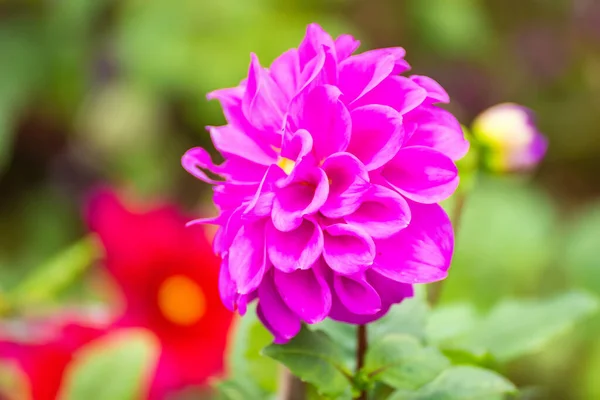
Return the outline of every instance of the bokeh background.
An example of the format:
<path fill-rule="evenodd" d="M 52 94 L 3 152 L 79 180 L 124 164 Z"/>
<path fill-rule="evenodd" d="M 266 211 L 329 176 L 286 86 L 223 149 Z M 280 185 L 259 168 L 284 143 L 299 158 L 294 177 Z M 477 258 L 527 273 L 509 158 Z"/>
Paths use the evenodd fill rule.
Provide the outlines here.
<path fill-rule="evenodd" d="M 247 70 L 250 52 L 256 52 L 264 66 L 282 51 L 299 44 L 307 24 L 316 20 L 334 35 L 350 32 L 362 40 L 363 48 L 403 45 L 414 72 L 436 78 L 453 98 L 450 108 L 466 126 L 479 112 L 496 103 L 511 101 L 530 107 L 537 113 L 539 128 L 549 137 L 549 153 L 535 174 L 514 177 L 482 175 L 466 203 L 453 269 L 442 293 L 441 302 L 471 301 L 484 310 L 502 298 L 513 296 L 543 296 L 573 288 L 584 288 L 600 295 L 600 4 L 595 0 L 52 0 L 0 0 L 0 291 L 8 291 L 26 276 L 86 233 L 81 216 L 82 198 L 96 183 L 107 183 L 146 198 L 168 198 L 197 213 L 210 208 L 208 187 L 184 173 L 178 161 L 185 150 L 195 145 L 212 146 L 203 126 L 223 123 L 218 104 L 204 99 L 209 90 L 236 85 Z M 532 399 L 600 399 L 600 318 L 587 321 L 537 354 L 510 364 L 507 373 L 518 384 L 546 388 L 532 393 Z M 56 300 L 87 300 L 93 270 Z"/>

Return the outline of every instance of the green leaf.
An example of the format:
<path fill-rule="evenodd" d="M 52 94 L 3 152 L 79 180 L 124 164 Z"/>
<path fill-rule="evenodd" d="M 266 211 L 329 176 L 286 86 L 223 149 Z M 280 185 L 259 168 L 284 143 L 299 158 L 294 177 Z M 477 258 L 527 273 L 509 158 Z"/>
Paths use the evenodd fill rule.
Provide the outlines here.
<path fill-rule="evenodd" d="M 147 333 L 136 330 L 128 330 L 114 334 L 85 346 L 76 355 L 76 359 L 68 368 L 60 398 L 64 400 L 135 400 L 143 397 L 143 391 L 148 386 L 146 381 L 154 367 L 159 351 L 158 343 Z"/>
<path fill-rule="evenodd" d="M 415 297 L 405 300 L 399 304 L 392 306 L 389 312 L 383 317 L 377 321 L 368 325 L 369 340 L 373 342 L 390 334 L 406 334 L 420 338 L 424 338 L 429 307 L 423 295 L 415 295 Z"/>
<path fill-rule="evenodd" d="M 389 335 L 372 344 L 367 351 L 363 372 L 373 379 L 381 381 L 395 388 L 408 389 L 416 389 L 433 379 L 445 369 L 450 366 L 450 362 L 437 349 L 429 347 L 423 347 L 416 338 L 405 335 Z"/>
<path fill-rule="evenodd" d="M 256 306 L 257 305 L 253 304 L 248 307 L 246 314 L 238 320 L 238 327 L 236 331 L 231 354 L 230 363 L 232 371 L 232 376 L 237 383 L 241 380 L 250 381 L 245 383 L 247 390 L 249 385 L 257 386 L 268 393 L 275 393 L 277 389 L 278 365 L 274 360 L 261 354 L 262 349 L 273 342 L 273 336 L 262 324 L 258 319 L 255 312 Z M 256 392 L 258 388 L 253 388 L 250 390 Z"/>
<path fill-rule="evenodd" d="M 580 292 L 571 292 L 550 299 L 542 300 L 505 300 L 493 309 L 489 315 L 480 322 L 469 332 L 453 343 L 462 345 L 468 348 L 478 348 L 487 349 L 501 362 L 506 362 L 523 355 L 537 351 L 558 335 L 573 327 L 576 322 L 593 313 L 598 307 L 598 302 L 594 296 Z"/>
<path fill-rule="evenodd" d="M 217 383 L 216 387 L 219 393 L 217 398 L 220 400 L 263 400 L 265 397 L 263 392 L 259 390 L 250 382 L 239 379 L 231 379 Z"/>
<path fill-rule="evenodd" d="M 42 303 L 51 299 L 54 295 L 63 290 L 100 256 L 102 248 L 98 240 L 94 235 L 90 235 L 77 242 L 52 259 L 46 264 L 37 269 L 9 294 L 7 300 L 11 306 L 18 308 Z"/>
<path fill-rule="evenodd" d="M 336 343 L 340 346 L 344 354 L 345 366 L 350 370 L 355 370 L 356 364 L 357 330 L 357 326 L 327 319 L 318 324 L 309 326 L 309 329 L 322 331 L 331 338 L 335 338 Z"/>
<path fill-rule="evenodd" d="M 515 386 L 503 377 L 492 371 L 470 366 L 457 366 L 446 370 L 439 375 L 436 379 L 414 392 L 402 391 L 397 392 L 388 400 L 489 400 L 502 399 L 504 394 L 515 392 L 516 390 Z"/>
<path fill-rule="evenodd" d="M 555 207 L 549 200 L 547 195 L 522 181 L 480 175 L 477 179 L 477 185 L 469 194 L 464 206 L 456 243 L 451 272 L 445 281 L 441 297 L 441 304 L 456 301 L 466 301 L 476 305 L 477 309 L 484 310 L 492 306 L 505 296 L 518 297 L 539 291 L 541 281 L 545 285 L 559 286 L 560 274 L 547 274 L 547 267 L 555 262 L 557 255 L 557 221 Z"/>
<path fill-rule="evenodd" d="M 600 295 L 600 261 L 598 257 L 598 251 L 600 248 L 600 203 L 594 205 L 581 214 L 570 226 L 566 242 L 566 251 L 564 263 L 566 271 L 577 286 L 585 288 L 599 295 Z"/>
<path fill-rule="evenodd" d="M 296 376 L 305 381 L 314 385 L 321 394 L 333 397 L 340 396 L 348 393 L 350 389 L 349 377 L 351 373 L 345 368 L 342 349 L 325 334 L 319 331 L 311 331 L 304 327 L 299 334 L 286 344 L 282 345 L 273 344 L 262 350 L 264 354 L 284 364 Z"/>
<path fill-rule="evenodd" d="M 439 343 L 445 340 L 455 338 L 466 333 L 472 328 L 479 318 L 478 314 L 472 304 L 462 302 L 438 307 L 432 310 L 428 319 L 426 327 L 426 334 L 428 342 L 433 343 Z"/>

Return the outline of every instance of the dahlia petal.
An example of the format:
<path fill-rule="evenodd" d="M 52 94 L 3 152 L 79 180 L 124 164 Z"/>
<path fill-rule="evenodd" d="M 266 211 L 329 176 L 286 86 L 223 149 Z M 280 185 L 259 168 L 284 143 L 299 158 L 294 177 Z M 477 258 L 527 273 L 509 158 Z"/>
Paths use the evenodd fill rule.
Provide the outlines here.
<path fill-rule="evenodd" d="M 238 297 L 235 283 L 231 277 L 229 270 L 228 257 L 224 257 L 222 261 L 219 274 L 219 278 L 218 282 L 219 292 L 220 296 L 225 307 L 231 311 L 235 311 L 235 305 Z"/>
<path fill-rule="evenodd" d="M 214 194 L 213 199 L 214 204 L 221 210 L 228 210 L 237 208 L 240 204 L 252 199 L 256 192 L 260 182 L 260 179 L 259 182 L 249 182 L 243 183 L 239 182 L 233 183 L 226 183 L 213 187 Z"/>
<path fill-rule="evenodd" d="M 344 60 L 350 56 L 358 49 L 360 45 L 360 41 L 356 40 L 352 35 L 346 34 L 342 34 L 335 39 L 335 46 L 338 62 L 340 62 Z"/>
<path fill-rule="evenodd" d="M 211 92 L 207 95 L 207 99 L 210 100 L 217 99 L 220 103 L 227 121 L 237 127 L 240 127 L 242 121 L 238 120 L 243 117 L 242 106 L 242 99 L 244 95 L 245 88 L 241 86 L 236 87 L 221 89 Z"/>
<path fill-rule="evenodd" d="M 322 168 L 326 173 L 329 183 L 329 194 L 327 200 L 319 211 L 328 218 L 338 218 L 352 213 L 357 210 L 360 205 L 363 195 L 368 191 L 370 186 L 368 173 L 364 165 L 353 155 L 349 153 L 336 153 L 327 158 L 323 164 Z"/>
<path fill-rule="evenodd" d="M 364 163 L 365 167 L 369 171 L 379 168 L 392 159 L 401 148 L 404 136 L 404 129 L 402 123 L 402 116 L 395 110 L 390 107 L 379 105 L 370 105 L 355 109 L 351 112 L 352 122 L 352 134 L 348 150 Z"/>
<path fill-rule="evenodd" d="M 331 290 L 325 280 L 315 269 L 311 268 L 307 270 L 300 270 L 289 273 L 282 272 L 278 270 L 274 270 L 274 279 L 280 295 L 288 307 L 303 320 L 311 325 L 322 321 L 328 314 L 331 308 Z"/>
<path fill-rule="evenodd" d="M 375 289 L 366 281 L 363 274 L 359 274 L 352 276 L 346 276 L 334 274 L 333 283 L 334 281 L 334 289 L 342 304 L 351 312 L 355 314 L 366 315 L 377 313 L 381 308 L 382 303 L 379 295 Z"/>
<path fill-rule="evenodd" d="M 267 166 L 258 164 L 241 157 L 231 155 L 218 167 L 221 175 L 231 182 L 241 183 L 246 182 L 260 182 L 266 171 Z"/>
<path fill-rule="evenodd" d="M 263 217 L 271 214 L 275 194 L 274 191 L 275 183 L 286 177 L 285 173 L 278 165 L 271 165 L 267 170 L 262 180 L 254 197 L 246 207 L 244 211 L 244 215 L 255 217 Z"/>
<path fill-rule="evenodd" d="M 391 305 L 399 303 L 407 298 L 413 297 L 414 293 L 413 287 L 412 285 L 396 281 L 388 278 L 376 272 L 372 268 L 365 273 L 368 281 L 371 285 L 379 294 L 382 304 L 382 311 L 388 309 Z"/>
<path fill-rule="evenodd" d="M 302 158 L 311 152 L 313 148 L 313 139 L 309 132 L 304 129 L 300 129 L 284 139 L 283 147 L 281 152 L 281 156 L 288 159 L 293 160 L 296 162 L 300 162 Z"/>
<path fill-rule="evenodd" d="M 396 157 L 386 165 L 382 172 L 382 177 L 395 189 L 406 197 L 414 201 L 428 204 L 435 203 L 445 200 L 455 191 L 459 182 L 458 171 L 451 159 L 439 152 L 427 147 L 415 146 L 413 147 L 405 147 L 398 151 Z"/>
<path fill-rule="evenodd" d="M 375 246 L 373 241 L 369 235 L 361 229 L 347 224 L 338 223 L 329 226 L 324 229 L 324 242 L 323 255 L 325 260 L 331 269 L 343 275 L 351 275 L 365 270 L 372 264 L 375 256 Z"/>
<path fill-rule="evenodd" d="M 207 170 L 214 174 L 221 174 L 221 167 L 214 164 L 209 154 L 205 149 L 198 147 L 188 150 L 182 157 L 181 162 L 184 169 L 193 176 L 200 180 L 210 184 L 219 184 L 223 182 L 209 177 L 203 170 Z"/>
<path fill-rule="evenodd" d="M 386 78 L 391 74 L 394 68 L 394 57 L 389 54 L 384 55 L 371 51 L 351 56 L 339 64 L 339 87 L 344 95 L 343 99 L 346 104 L 350 104 L 360 98 L 382 82 Z"/>
<path fill-rule="evenodd" d="M 295 116 L 297 128 L 306 129 L 311 135 L 313 139 L 313 151 L 318 161 L 322 160 L 331 154 L 346 150 L 350 139 L 351 129 L 350 113 L 339 99 L 341 92 L 337 87 L 329 85 L 321 85 L 314 88 L 304 96 L 297 97 L 290 106 L 290 114 Z"/>
<path fill-rule="evenodd" d="M 273 80 L 268 73 L 259 63 L 258 59 L 255 54 L 252 54 L 248 75 L 247 87 L 242 102 L 242 109 L 245 116 L 252 125 L 259 130 L 266 130 L 277 131 L 281 129 L 283 122 L 283 116 L 287 106 L 284 95 L 279 87 Z"/>
<path fill-rule="evenodd" d="M 286 232 L 282 232 L 278 230 L 270 223 L 267 224 L 266 237 L 267 235 L 267 251 L 271 262 L 275 268 L 284 272 L 292 272 L 296 270 L 304 270 L 308 269 L 315 263 L 322 253 L 324 240 L 322 231 L 318 224 L 304 218 L 299 227 L 292 231 Z"/>
<path fill-rule="evenodd" d="M 306 34 L 298 48 L 300 67 L 303 68 L 312 60 L 317 56 L 324 46 L 330 49 L 335 49 L 335 43 L 332 38 L 322 27 L 315 23 L 312 23 L 307 26 Z"/>
<path fill-rule="evenodd" d="M 384 80 L 358 100 L 352 103 L 353 108 L 371 104 L 376 104 L 385 105 L 393 108 L 401 114 L 405 114 L 421 105 L 427 97 L 427 92 L 421 87 L 410 79 L 400 76 L 390 76 Z"/>
<path fill-rule="evenodd" d="M 257 290 L 255 290 L 248 294 L 240 295 L 239 296 L 237 302 L 238 309 L 238 313 L 243 317 L 246 313 L 248 304 L 257 298 L 258 296 Z"/>
<path fill-rule="evenodd" d="M 269 68 L 270 74 L 273 80 L 279 87 L 287 102 L 289 103 L 296 93 L 300 85 L 300 64 L 298 50 L 296 49 L 290 49 L 275 59 Z"/>
<path fill-rule="evenodd" d="M 259 303 L 257 309 L 257 313 L 260 319 L 275 337 L 275 343 L 284 344 L 297 334 L 301 328 L 301 322 L 299 318 L 285 303 L 280 296 L 274 284 L 272 276 L 266 276 L 263 282 L 258 289 L 258 295 Z"/>
<path fill-rule="evenodd" d="M 239 130 L 253 137 L 259 143 L 269 146 L 276 146 L 280 143 L 281 135 L 279 131 L 265 130 L 258 130 L 249 122 L 244 113 L 242 104 L 246 89 L 245 85 L 237 87 L 217 90 L 210 93 L 206 96 L 209 100 L 216 99 L 220 102 L 225 116 L 228 123 Z"/>
<path fill-rule="evenodd" d="M 258 164 L 267 166 L 276 162 L 276 154 L 272 149 L 261 145 L 246 132 L 240 130 L 230 125 L 216 127 L 210 127 L 209 130 L 215 148 L 220 151 L 223 155 L 234 155 Z"/>
<path fill-rule="evenodd" d="M 243 294 L 249 293 L 258 287 L 263 279 L 267 267 L 266 262 L 266 251 L 264 229 L 265 231 L 265 220 L 245 224 L 237 233 L 233 241 L 229 250 L 229 265 L 230 273 L 238 289 L 238 293 Z"/>
<path fill-rule="evenodd" d="M 359 208 L 352 214 L 345 217 L 346 222 L 354 226 L 358 226 L 373 238 L 385 238 L 393 235 L 399 231 L 407 227 L 411 218 L 411 213 L 407 201 L 400 195 L 394 191 L 385 187 L 378 185 L 373 185 L 364 198 Z"/>
<path fill-rule="evenodd" d="M 303 96 L 315 87 L 327 84 L 331 84 L 336 85 L 338 81 L 338 67 L 333 48 L 323 47 L 319 51 L 316 57 L 308 62 L 301 75 L 301 85 L 296 96 Z"/>
<path fill-rule="evenodd" d="M 421 283 L 428 283 L 444 279 L 450 266 L 454 243 L 454 239 L 451 222 L 441 207 L 436 204 L 426 205 L 411 202 L 412 219 L 408 227 L 390 238 L 384 239 L 376 239 L 377 255 L 373 265 L 372 270 L 388 278 L 399 282 L 412 284 Z"/>
<path fill-rule="evenodd" d="M 404 122 L 406 131 L 413 132 L 405 143 L 406 146 L 423 146 L 430 147 L 444 154 L 453 160 L 457 160 L 461 158 L 468 152 L 469 144 L 464 135 L 461 125 L 452 114 L 445 110 L 434 106 L 423 106 L 405 116 Z"/>
<path fill-rule="evenodd" d="M 370 50 L 369 53 L 372 53 L 373 57 L 378 58 L 384 57 L 389 55 L 393 58 L 394 62 L 394 67 L 391 74 L 394 75 L 398 75 L 410 70 L 410 65 L 406 62 L 404 58 L 406 54 L 405 49 L 400 47 L 393 47 L 389 48 L 386 48 Z"/>
<path fill-rule="evenodd" d="M 438 82 L 429 77 L 420 75 L 414 75 L 409 78 L 421 87 L 427 91 L 427 96 L 428 100 L 432 103 L 450 103 L 450 98 L 448 94 Z"/>
<path fill-rule="evenodd" d="M 297 228 L 302 222 L 304 216 L 316 213 L 326 201 L 329 191 L 329 187 L 327 177 L 322 169 L 308 165 L 308 163 L 299 163 L 288 178 L 280 184 L 275 196 L 272 213 L 272 220 L 274 225 L 278 230 L 286 232 Z"/>

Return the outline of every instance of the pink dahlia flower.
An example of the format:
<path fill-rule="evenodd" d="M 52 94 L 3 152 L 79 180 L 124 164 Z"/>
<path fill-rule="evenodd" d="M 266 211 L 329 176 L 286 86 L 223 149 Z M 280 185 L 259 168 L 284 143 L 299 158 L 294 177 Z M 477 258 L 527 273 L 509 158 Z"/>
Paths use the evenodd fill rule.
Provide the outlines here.
<path fill-rule="evenodd" d="M 391 305 L 412 295 L 412 284 L 436 281 L 445 278 L 453 250 L 453 233 L 450 221 L 438 203 L 451 195 L 459 184 L 455 162 L 469 150 L 460 126 L 454 116 L 433 104 L 449 101 L 447 93 L 432 79 L 422 76 L 401 77 L 409 68 L 403 48 L 385 48 L 353 55 L 360 42 L 345 34 L 334 40 L 316 24 L 311 25 L 298 49 L 289 49 L 265 69 L 252 54 L 248 76 L 236 87 L 214 91 L 207 97 L 221 101 L 228 125 L 208 128 L 214 144 L 226 161 L 216 166 L 203 148 L 190 149 L 182 158 L 183 167 L 197 178 L 214 185 L 214 201 L 220 212 L 216 219 L 195 221 L 219 225 L 213 248 L 223 259 L 220 272 L 220 294 L 227 307 L 244 313 L 247 303 L 258 298 L 257 314 L 279 342 L 285 342 L 298 333 L 302 322 L 316 323 L 327 317 L 349 323 L 368 323 L 384 315 Z"/>

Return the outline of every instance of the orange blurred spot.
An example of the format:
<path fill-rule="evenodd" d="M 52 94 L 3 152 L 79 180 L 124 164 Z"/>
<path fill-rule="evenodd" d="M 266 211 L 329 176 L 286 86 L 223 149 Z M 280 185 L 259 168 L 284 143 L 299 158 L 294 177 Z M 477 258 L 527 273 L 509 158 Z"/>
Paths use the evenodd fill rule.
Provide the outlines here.
<path fill-rule="evenodd" d="M 206 299 L 202 290 L 198 284 L 187 277 L 182 275 L 175 275 L 166 279 L 159 288 L 158 295 L 158 301 L 159 307 L 164 316 L 170 321 L 176 324 L 184 326 L 189 326 L 198 322 L 204 315 L 206 311 Z"/>

